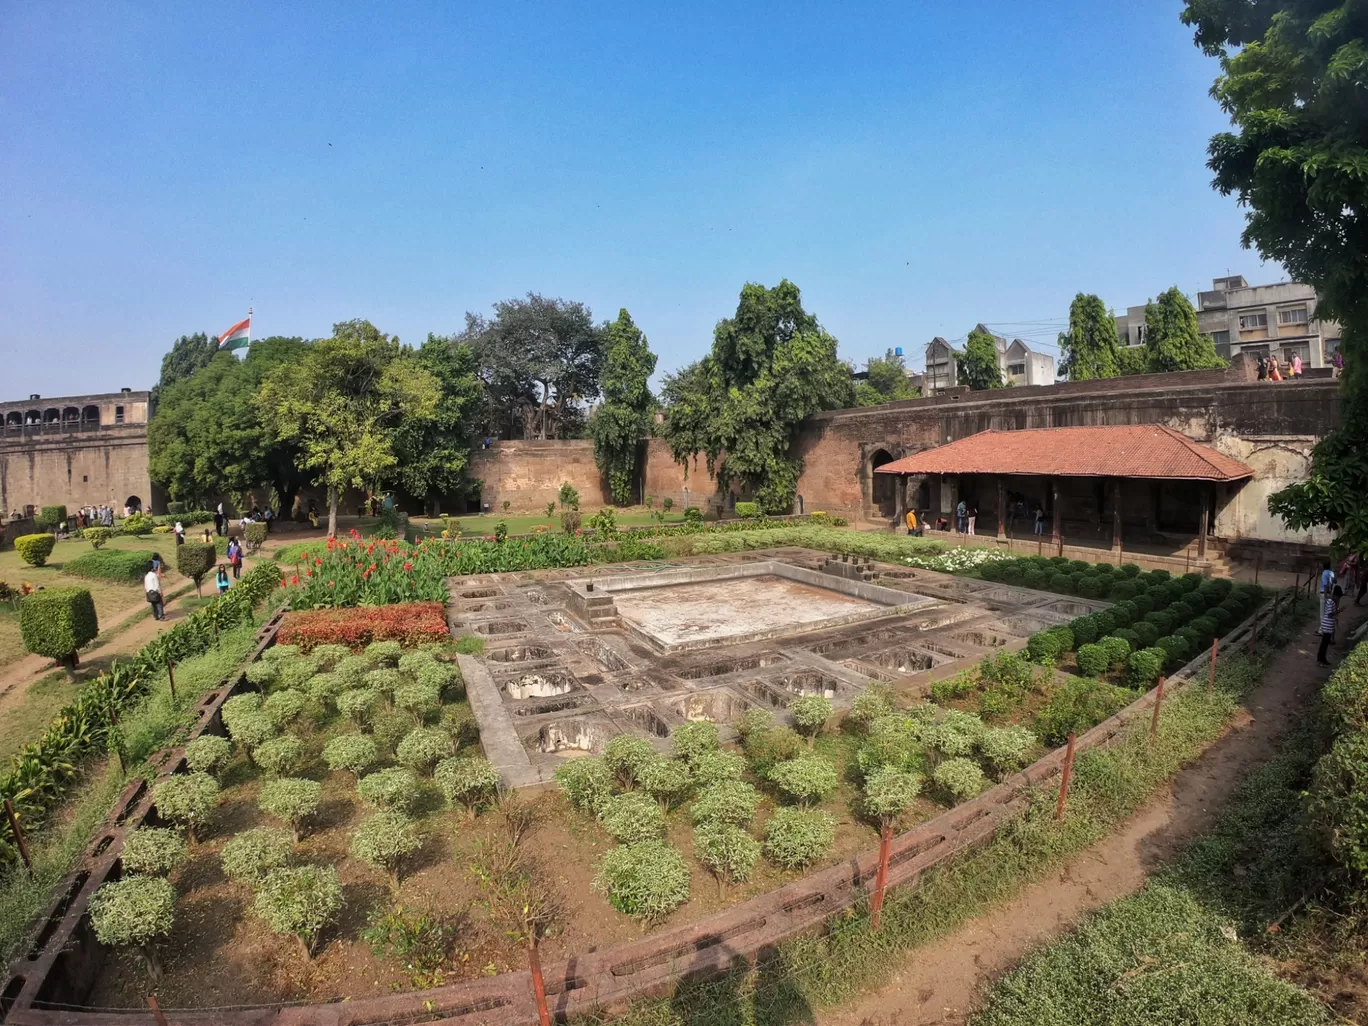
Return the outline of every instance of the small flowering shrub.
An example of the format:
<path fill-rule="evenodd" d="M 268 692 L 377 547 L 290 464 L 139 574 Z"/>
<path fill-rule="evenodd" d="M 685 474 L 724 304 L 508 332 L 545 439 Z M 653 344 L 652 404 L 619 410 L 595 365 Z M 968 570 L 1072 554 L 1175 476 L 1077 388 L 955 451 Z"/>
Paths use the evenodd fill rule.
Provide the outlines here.
<path fill-rule="evenodd" d="M 352 836 L 350 851 L 352 856 L 390 874 L 392 885 L 398 887 L 403 861 L 421 848 L 421 842 L 411 821 L 401 813 L 390 810 L 376 812 L 357 827 Z"/>
<path fill-rule="evenodd" d="M 348 734 L 333 738 L 325 745 L 322 754 L 325 763 L 333 770 L 340 770 L 352 773 L 358 777 L 378 761 L 379 755 L 375 742 L 372 738 L 359 734 Z"/>
<path fill-rule="evenodd" d="M 638 768 L 658 756 L 649 740 L 621 733 L 609 739 L 604 745 L 602 755 L 603 762 L 613 774 L 623 788 L 631 788 L 636 782 Z"/>
<path fill-rule="evenodd" d="M 151 949 L 152 942 L 169 934 L 174 923 L 176 892 L 171 883 L 162 877 L 134 876 L 101 885 L 90 900 L 89 911 L 92 930 L 100 943 L 110 947 L 140 947 L 154 980 L 161 976 L 160 962 Z"/>
<path fill-rule="evenodd" d="M 474 816 L 479 805 L 492 799 L 497 795 L 500 779 L 497 771 L 489 760 L 482 756 L 469 756 L 442 760 L 435 769 L 434 778 L 449 803 L 465 805 L 470 816 Z"/>
<path fill-rule="evenodd" d="M 596 889 L 606 894 L 613 907 L 630 916 L 647 921 L 662 919 L 688 900 L 690 893 L 690 871 L 681 853 L 659 840 L 648 840 L 630 845 L 624 845 L 607 852 L 600 862 L 594 885 Z"/>
<path fill-rule="evenodd" d="M 420 728 L 411 731 L 396 747 L 396 757 L 400 763 L 426 775 L 430 773 L 437 762 L 455 753 L 455 741 L 448 732 L 438 728 Z"/>
<path fill-rule="evenodd" d="M 381 666 L 397 666 L 399 660 L 403 653 L 403 645 L 397 640 L 378 640 L 367 645 L 364 652 L 365 656 L 375 664 Z"/>
<path fill-rule="evenodd" d="M 662 836 L 665 831 L 665 814 L 658 803 L 648 795 L 638 791 L 634 791 L 612 796 L 604 803 L 598 817 L 608 833 L 619 842 L 629 844 Z"/>
<path fill-rule="evenodd" d="M 224 766 L 232 755 L 232 745 L 229 740 L 218 735 L 204 734 L 189 743 L 185 749 L 186 764 L 192 771 L 212 773 Z"/>
<path fill-rule="evenodd" d="M 434 655 L 429 651 L 421 649 L 404 653 L 398 660 L 397 667 L 401 673 L 415 678 L 419 670 L 426 666 L 436 665 L 437 661 Z"/>
<path fill-rule="evenodd" d="M 246 670 L 246 678 L 250 683 L 263 690 L 268 690 L 278 682 L 282 661 L 273 659 L 269 660 L 263 658 L 249 665 Z"/>
<path fill-rule="evenodd" d="M 385 695 L 392 696 L 403 681 L 402 675 L 395 668 L 382 667 L 366 672 L 362 679 L 362 685 Z"/>
<path fill-rule="evenodd" d="M 302 766 L 305 754 L 304 744 L 298 737 L 287 735 L 264 742 L 252 751 L 254 762 L 269 774 L 279 777 L 287 776 Z"/>
<path fill-rule="evenodd" d="M 733 724 L 743 742 L 754 734 L 757 734 L 772 728 L 774 720 L 773 713 L 769 710 L 756 707 L 748 708 Z"/>
<path fill-rule="evenodd" d="M 925 736 L 928 746 L 948 758 L 964 757 L 970 755 L 986 730 L 985 726 L 977 715 L 950 709 L 941 719 L 927 730 Z"/>
<path fill-rule="evenodd" d="M 166 875 L 187 859 L 187 847 L 183 838 L 174 830 L 162 828 L 139 827 L 126 835 L 120 859 L 125 875 Z"/>
<path fill-rule="evenodd" d="M 193 841 L 197 831 L 211 820 L 216 809 L 220 791 L 217 781 L 206 773 L 196 772 L 172 776 L 154 786 L 152 798 L 158 814 L 161 818 L 186 826 Z"/>
<path fill-rule="evenodd" d="M 865 731 L 873 721 L 893 711 L 887 687 L 878 685 L 873 685 L 854 698 L 844 720 Z"/>
<path fill-rule="evenodd" d="M 233 723 L 244 715 L 260 711 L 263 699 L 261 694 L 253 692 L 248 692 L 228 698 L 221 706 L 221 719 L 231 733 Z"/>
<path fill-rule="evenodd" d="M 277 635 L 277 643 L 266 649 L 261 656 L 262 661 L 288 661 L 298 658 L 302 653 L 301 647 L 296 644 L 282 643 Z"/>
<path fill-rule="evenodd" d="M 753 731 L 745 736 L 743 747 L 757 775 L 765 776 L 774 765 L 797 756 L 803 747 L 802 740 L 796 732 L 786 726 Z"/>
<path fill-rule="evenodd" d="M 888 713 L 872 719 L 867 728 L 865 741 L 857 753 L 857 763 L 866 776 L 883 766 L 912 771 L 922 767 L 926 752 L 925 737 L 927 728 L 912 717 L 902 713 Z"/>
<path fill-rule="evenodd" d="M 268 781 L 263 785 L 258 798 L 258 804 L 262 811 L 288 824 L 292 829 L 297 841 L 303 823 L 318 811 L 321 799 L 321 783 L 306 779 L 285 777 Z"/>
<path fill-rule="evenodd" d="M 570 804 L 581 811 L 596 815 L 612 794 L 613 776 L 603 760 L 596 757 L 574 759 L 556 768 L 554 776 Z"/>
<path fill-rule="evenodd" d="M 303 687 L 320 670 L 317 662 L 310 658 L 301 657 L 294 659 L 281 661 L 278 684 L 284 688 L 297 689 Z"/>
<path fill-rule="evenodd" d="M 332 670 L 338 662 L 352 654 L 351 650 L 346 645 L 331 643 L 325 643 L 314 647 L 310 653 L 322 670 Z"/>
<path fill-rule="evenodd" d="M 395 767 L 380 770 L 361 777 L 358 782 L 358 794 L 363 803 L 373 808 L 393 810 L 407 814 L 411 812 L 419 796 L 419 783 L 409 770 Z"/>
<path fill-rule="evenodd" d="M 409 602 L 377 607 L 321 609 L 286 614 L 277 637 L 295 643 L 308 650 L 320 644 L 339 644 L 354 650 L 377 640 L 395 640 L 406 646 L 415 646 L 428 641 L 446 641 L 450 639 L 443 601 Z"/>
<path fill-rule="evenodd" d="M 786 869 L 799 869 L 811 865 L 824 857 L 835 841 L 835 821 L 825 811 L 779 807 L 767 823 L 763 851 L 769 860 Z"/>
<path fill-rule="evenodd" d="M 242 713 L 231 721 L 225 721 L 232 739 L 246 750 L 250 752 L 278 734 L 279 730 L 274 721 L 263 711 L 257 710 Z"/>
<path fill-rule="evenodd" d="M 732 824 L 714 821 L 706 821 L 695 828 L 694 851 L 699 861 L 722 881 L 743 882 L 749 879 L 761 853 L 761 845 L 743 829 Z"/>
<path fill-rule="evenodd" d="M 799 732 L 811 739 L 818 735 L 834 711 L 831 701 L 821 696 L 812 695 L 798 698 L 789 706 L 789 711 Z"/>
<path fill-rule="evenodd" d="M 671 734 L 671 745 L 675 755 L 692 763 L 701 755 L 719 750 L 718 730 L 715 724 L 705 721 L 695 721 L 675 727 Z"/>
<path fill-rule="evenodd" d="M 839 782 L 837 769 L 831 761 L 820 756 L 802 756 L 779 763 L 772 767 L 767 778 L 785 795 L 800 804 L 811 805 L 820 802 L 835 792 Z"/>
<path fill-rule="evenodd" d="M 300 714 L 308 704 L 308 697 L 304 692 L 292 689 L 286 689 L 270 695 L 263 704 L 261 710 L 277 728 L 282 728 Z"/>
<path fill-rule="evenodd" d="M 701 790 L 692 804 L 691 813 L 695 824 L 711 821 L 744 826 L 753 819 L 762 797 L 753 785 L 740 780 L 724 780 L 713 784 Z"/>
<path fill-rule="evenodd" d="M 304 866 L 273 870 L 262 882 L 254 903 L 254 910 L 277 934 L 292 934 L 298 937 L 307 955 L 312 955 L 319 933 L 334 921 L 343 904 L 342 888 L 335 867 Z"/>
<path fill-rule="evenodd" d="M 737 753 L 720 749 L 701 753 L 691 760 L 691 764 L 695 785 L 701 789 L 716 783 L 729 780 L 740 780 L 744 774 L 746 766 L 746 760 Z"/>
<path fill-rule="evenodd" d="M 259 827 L 237 834 L 225 844 L 220 854 L 220 860 L 224 874 L 230 879 L 241 880 L 254 884 L 265 878 L 268 874 L 289 864 L 293 852 L 294 840 L 290 831 L 277 828 Z"/>
<path fill-rule="evenodd" d="M 968 800 L 982 792 L 989 782 L 977 762 L 968 758 L 952 758 L 939 763 L 933 773 L 933 779 L 936 785 L 956 803 Z"/>
<path fill-rule="evenodd" d="M 1009 726 L 998 728 L 991 728 L 985 731 L 978 743 L 980 755 L 998 774 L 1002 775 L 1020 770 L 1027 764 L 1030 755 L 1038 743 L 1036 735 L 1027 728 L 1020 726 Z"/>
<path fill-rule="evenodd" d="M 305 689 L 313 701 L 325 710 L 335 706 L 337 697 L 344 691 L 348 689 L 348 682 L 338 673 L 334 671 L 318 673 L 305 684 Z"/>
<path fill-rule="evenodd" d="M 995 549 L 972 547 L 960 547 L 939 554 L 927 556 L 908 556 L 903 558 L 903 563 L 911 567 L 947 573 L 961 573 L 979 568 L 988 563 L 1004 562 L 1013 558 L 1008 554 Z"/>
<path fill-rule="evenodd" d="M 362 684 L 366 673 L 372 668 L 369 660 L 365 656 L 353 655 L 345 657 L 337 662 L 332 671 L 333 675 L 347 687 L 356 687 Z"/>
<path fill-rule="evenodd" d="M 885 766 L 876 770 L 865 779 L 863 807 L 869 815 L 885 824 L 890 823 L 911 807 L 921 790 L 922 778 L 918 775 L 894 768 Z"/>
<path fill-rule="evenodd" d="M 379 691 L 365 687 L 347 690 L 336 696 L 335 705 L 340 713 L 347 716 L 358 724 L 364 724 L 368 722 L 383 697 Z"/>
<path fill-rule="evenodd" d="M 418 684 L 435 689 L 440 694 L 450 691 L 458 697 L 463 691 L 463 684 L 456 666 L 435 661 L 429 664 L 420 666 L 413 677 Z"/>

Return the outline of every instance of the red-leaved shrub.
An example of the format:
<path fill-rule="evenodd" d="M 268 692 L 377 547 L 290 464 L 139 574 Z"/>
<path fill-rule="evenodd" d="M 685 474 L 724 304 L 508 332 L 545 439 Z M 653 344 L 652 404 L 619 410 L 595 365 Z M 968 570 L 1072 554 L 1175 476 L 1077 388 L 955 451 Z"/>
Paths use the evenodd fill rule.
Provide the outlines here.
<path fill-rule="evenodd" d="M 287 613 L 276 636 L 280 644 L 298 644 L 304 653 L 321 644 L 342 644 L 358 650 L 374 641 L 396 640 L 407 646 L 415 646 L 425 642 L 450 640 L 444 605 L 439 602 L 409 602 L 376 607 L 368 606 L 323 609 Z"/>

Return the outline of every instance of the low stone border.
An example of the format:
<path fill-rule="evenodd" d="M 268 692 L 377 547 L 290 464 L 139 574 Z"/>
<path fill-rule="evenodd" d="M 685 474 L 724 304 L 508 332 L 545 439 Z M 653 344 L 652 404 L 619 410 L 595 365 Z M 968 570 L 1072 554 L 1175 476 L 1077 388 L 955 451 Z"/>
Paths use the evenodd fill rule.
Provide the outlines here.
<path fill-rule="evenodd" d="M 877 851 L 872 850 L 697 922 L 661 930 L 637 941 L 544 966 L 546 993 L 559 1020 L 623 1006 L 637 998 L 664 995 L 681 977 L 718 972 L 819 926 L 831 915 L 864 899 L 876 873 Z M 27 958 L 19 960 L 0 996 L 0 1013 L 14 1026 L 141 1026 L 151 1021 L 148 1012 L 82 1010 L 60 997 L 87 993 L 104 962 L 104 949 L 95 941 L 85 914 L 89 898 L 108 878 L 118 879 L 123 833 L 141 824 L 151 812 L 150 787 L 140 780 L 125 791 L 81 866 L 64 881 Z M 166 1020 L 174 1026 L 360 1026 L 405 1023 L 443 1023 L 464 1026 L 531 1026 L 539 1021 L 528 970 L 422 991 L 314 1005 L 267 1005 L 167 1011 Z M 888 886 L 905 885 L 960 851 L 994 835 L 999 826 L 1026 810 L 1032 789 L 1049 784 L 1061 769 L 1065 751 L 1060 747 L 982 795 L 894 838 Z M 1151 715 L 1157 688 L 1076 739 L 1080 752 L 1107 745 L 1131 722 Z M 203 698 L 191 740 L 211 727 L 221 729 L 219 707 L 246 680 L 242 674 Z M 1240 648 L 1263 621 L 1275 618 L 1282 596 L 1277 597 L 1222 638 L 1218 656 Z M 1204 652 L 1168 678 L 1167 695 L 1205 680 L 1210 657 Z M 155 761 L 159 780 L 183 769 L 182 747 L 164 750 Z M 250 663 L 272 642 L 283 612 L 279 610 L 260 632 Z"/>

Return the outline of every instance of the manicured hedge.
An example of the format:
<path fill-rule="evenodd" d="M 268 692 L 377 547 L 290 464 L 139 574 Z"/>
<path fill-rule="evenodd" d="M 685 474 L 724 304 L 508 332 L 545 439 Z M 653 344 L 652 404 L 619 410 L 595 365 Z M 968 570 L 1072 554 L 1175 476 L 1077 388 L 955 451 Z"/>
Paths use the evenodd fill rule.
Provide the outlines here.
<path fill-rule="evenodd" d="M 176 562 L 178 572 L 194 581 L 198 590 L 205 575 L 214 567 L 217 560 L 217 552 L 214 543 L 187 542 L 176 547 Z"/>
<path fill-rule="evenodd" d="M 28 652 L 66 662 L 83 646 L 95 638 L 100 631 L 91 592 L 82 588 L 49 588 L 36 591 L 23 599 L 20 606 L 20 624 L 23 643 Z"/>
<path fill-rule="evenodd" d="M 149 569 L 153 553 L 148 551 L 110 550 L 93 551 L 62 564 L 62 572 L 68 575 L 92 579 L 126 582 L 140 581 Z"/>
<path fill-rule="evenodd" d="M 278 644 L 298 644 L 306 654 L 316 645 L 339 643 L 357 651 L 374 641 L 393 640 L 413 647 L 425 642 L 449 640 L 450 636 L 446 621 L 445 608 L 441 602 L 410 602 L 377 607 L 370 606 L 311 610 L 286 614 L 277 636 Z"/>
<path fill-rule="evenodd" d="M 48 533 L 38 533 L 19 536 L 14 539 L 14 545 L 21 558 L 29 565 L 39 567 L 44 566 L 55 545 L 56 540 L 55 535 Z"/>
<path fill-rule="evenodd" d="M 36 525 L 49 531 L 56 529 L 61 523 L 67 519 L 67 508 L 63 505 L 47 505 L 41 507 L 34 519 Z"/>

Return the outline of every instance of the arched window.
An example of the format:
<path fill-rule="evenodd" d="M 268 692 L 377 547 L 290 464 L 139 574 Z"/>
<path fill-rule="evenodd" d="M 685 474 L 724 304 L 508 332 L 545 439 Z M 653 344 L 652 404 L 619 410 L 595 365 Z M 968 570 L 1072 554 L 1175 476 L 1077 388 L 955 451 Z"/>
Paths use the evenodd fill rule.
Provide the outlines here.
<path fill-rule="evenodd" d="M 24 416 L 24 424 L 36 425 L 42 423 L 42 416 L 39 410 L 28 410 Z"/>
<path fill-rule="evenodd" d="M 6 426 L 22 425 L 23 421 L 23 414 L 19 411 L 10 411 L 6 416 Z"/>
<path fill-rule="evenodd" d="M 100 420 L 100 408 L 96 405 L 87 405 L 82 411 L 81 418 L 83 423 L 99 425 Z"/>
<path fill-rule="evenodd" d="M 885 449 L 878 449 L 870 456 L 870 465 L 872 477 L 871 500 L 882 516 L 891 518 L 896 513 L 896 489 L 900 479 L 893 475 L 872 473 L 875 469 L 893 461 L 893 457 Z"/>
<path fill-rule="evenodd" d="M 55 408 L 49 408 L 43 412 L 43 424 L 60 423 L 61 417 L 61 413 L 59 409 Z"/>
<path fill-rule="evenodd" d="M 79 408 L 73 406 L 63 409 L 62 418 L 63 423 L 78 423 L 81 418 L 81 413 Z"/>

